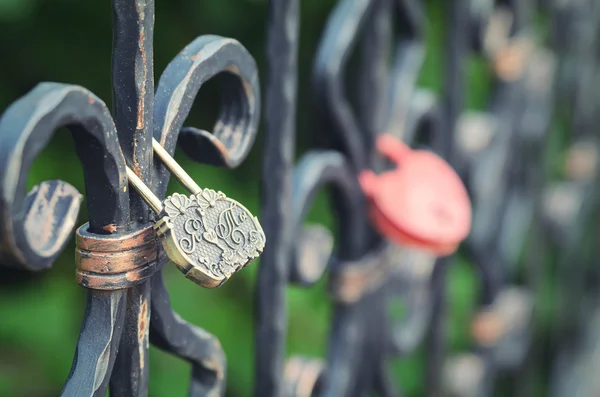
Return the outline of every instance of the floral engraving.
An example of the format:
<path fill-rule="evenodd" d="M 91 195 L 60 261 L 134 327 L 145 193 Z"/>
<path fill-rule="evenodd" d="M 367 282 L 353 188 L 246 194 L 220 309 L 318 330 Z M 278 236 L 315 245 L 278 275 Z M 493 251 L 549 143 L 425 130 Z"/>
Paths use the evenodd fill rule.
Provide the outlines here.
<path fill-rule="evenodd" d="M 227 198 L 222 192 L 217 192 L 211 189 L 206 188 L 200 193 L 196 195 L 196 199 L 200 207 L 205 209 L 209 207 L 215 207 L 217 200 L 222 200 Z"/>
<path fill-rule="evenodd" d="M 221 277 L 225 274 L 224 273 L 221 266 L 219 264 L 213 263 L 210 267 L 210 269 L 215 276 Z"/>
<path fill-rule="evenodd" d="M 170 196 L 165 200 L 164 209 L 168 216 L 172 218 L 183 215 L 192 203 L 192 201 L 187 197 L 181 194 L 176 193 Z"/>

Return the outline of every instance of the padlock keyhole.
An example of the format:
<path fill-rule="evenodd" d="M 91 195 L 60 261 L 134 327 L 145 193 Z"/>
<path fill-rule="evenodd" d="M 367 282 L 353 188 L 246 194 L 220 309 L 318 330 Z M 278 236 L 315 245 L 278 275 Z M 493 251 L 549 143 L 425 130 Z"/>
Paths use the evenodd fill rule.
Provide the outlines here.
<path fill-rule="evenodd" d="M 431 210 L 439 224 L 446 226 L 452 224 L 453 220 L 453 215 L 449 212 L 447 207 L 439 204 L 435 204 L 431 209 Z"/>

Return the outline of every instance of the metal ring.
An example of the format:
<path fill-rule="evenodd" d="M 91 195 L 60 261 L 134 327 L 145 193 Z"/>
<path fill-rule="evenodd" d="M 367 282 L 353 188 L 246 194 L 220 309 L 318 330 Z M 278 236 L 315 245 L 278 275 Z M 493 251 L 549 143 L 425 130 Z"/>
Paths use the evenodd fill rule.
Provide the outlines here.
<path fill-rule="evenodd" d="M 378 289 L 386 280 L 391 270 L 389 265 L 388 254 L 392 248 L 391 244 L 385 243 L 356 261 L 345 261 L 337 266 L 332 270 L 329 282 L 329 292 L 333 300 L 339 303 L 351 304 L 358 301 L 369 292 Z"/>
<path fill-rule="evenodd" d="M 153 275 L 164 263 L 168 262 L 151 224 L 141 229 L 128 234 L 120 235 L 100 235 L 88 232 L 88 223 L 79 227 L 76 233 L 76 246 L 77 282 L 84 287 L 103 290 L 111 290 L 127 288 L 140 283 Z"/>

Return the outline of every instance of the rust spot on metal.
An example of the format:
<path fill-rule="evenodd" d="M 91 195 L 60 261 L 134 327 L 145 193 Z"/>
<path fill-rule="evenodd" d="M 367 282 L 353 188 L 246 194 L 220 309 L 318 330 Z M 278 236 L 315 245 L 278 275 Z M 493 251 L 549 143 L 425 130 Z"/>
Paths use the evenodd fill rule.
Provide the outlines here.
<path fill-rule="evenodd" d="M 598 160 L 598 152 L 595 145 L 592 143 L 587 142 L 583 143 L 579 143 L 570 148 L 567 154 L 566 169 L 566 173 L 571 179 L 580 180 L 589 180 L 593 178 L 595 173 L 596 167 Z"/>
<path fill-rule="evenodd" d="M 65 240 L 69 238 L 75 224 L 82 197 L 74 187 L 65 183 L 58 184 L 45 182 L 34 187 L 28 196 L 34 198 L 25 218 L 24 226 L 28 242 L 31 248 L 36 250 L 39 254 L 50 255 L 58 251 Z"/>
<path fill-rule="evenodd" d="M 141 29 L 138 44 L 142 60 L 143 76 L 140 89 L 140 93 L 138 101 L 138 106 L 137 123 L 136 128 L 139 130 L 144 129 L 145 125 L 144 115 L 145 111 L 145 107 L 144 102 L 146 95 L 147 68 L 147 60 L 146 51 L 144 47 L 145 35 L 144 28 L 142 25 Z"/>
<path fill-rule="evenodd" d="M 312 359 L 296 356 L 294 356 L 286 361 L 284 372 L 284 381 L 287 385 L 287 389 L 291 392 L 294 397 L 309 397 L 314 395 L 316 385 L 324 371 L 324 364 L 322 360 Z"/>
<path fill-rule="evenodd" d="M 132 271 L 133 272 L 127 272 L 126 275 L 126 279 L 129 281 L 133 282 L 142 280 L 142 275 L 140 272 L 136 272 Z"/>
<path fill-rule="evenodd" d="M 205 50 L 203 49 L 194 54 L 189 57 L 191 61 L 192 60 L 194 62 L 198 61 L 200 59 L 204 58 Z"/>
<path fill-rule="evenodd" d="M 388 252 L 393 248 L 393 244 L 388 244 L 375 250 L 361 258 L 355 261 L 348 262 L 343 265 L 331 275 L 329 288 L 332 298 L 338 302 L 347 304 L 356 302 L 364 296 L 372 291 L 377 289 L 387 278 L 392 271 L 394 262 L 388 259 Z"/>
<path fill-rule="evenodd" d="M 225 157 L 228 157 L 228 151 L 226 147 L 223 142 L 217 139 L 215 142 L 215 145 L 222 154 L 223 152 Z"/>
<path fill-rule="evenodd" d="M 56 200 L 53 200 L 53 197 L 48 200 L 47 196 L 51 187 L 47 184 L 42 184 L 36 191 L 34 203 L 28 213 L 28 221 L 30 217 L 38 222 L 25 222 L 25 229 L 28 235 L 35 238 L 31 238 L 32 246 L 41 249 L 52 237 L 54 226 L 56 222 L 54 210 L 56 205 Z"/>
<path fill-rule="evenodd" d="M 506 327 L 502 318 L 495 312 L 484 311 L 476 317 L 472 325 L 472 333 L 474 338 L 481 344 L 486 346 L 490 346 L 496 343 L 504 333 Z"/>
<path fill-rule="evenodd" d="M 144 106 L 145 88 L 145 84 L 146 83 L 142 84 L 142 89 L 138 105 L 138 112 L 136 128 L 140 130 L 144 129 L 145 125 L 144 118 Z"/>
<path fill-rule="evenodd" d="M 141 168 L 139 163 L 136 159 L 135 155 L 134 156 L 134 161 L 133 159 L 134 166 L 132 170 L 141 180 L 142 178 Z M 136 144 L 135 146 L 137 146 Z M 135 149 L 134 152 L 135 153 Z"/>
<path fill-rule="evenodd" d="M 145 365 L 145 357 L 149 342 L 148 338 L 149 322 L 149 309 L 147 300 L 140 296 L 140 303 L 138 321 L 138 338 L 139 360 L 139 365 L 142 370 Z"/>
<path fill-rule="evenodd" d="M 223 368 L 221 364 L 218 360 L 213 359 L 209 359 L 207 360 L 203 360 L 201 361 L 202 365 L 203 366 L 207 369 L 214 371 L 217 379 L 220 380 L 224 379 L 224 372 Z"/>
<path fill-rule="evenodd" d="M 140 315 L 138 319 L 138 323 L 139 339 L 141 343 L 143 336 L 146 332 L 147 327 L 147 323 L 148 309 L 147 300 L 142 300 L 141 296 L 140 298 L 142 301 L 140 307 Z"/>
<path fill-rule="evenodd" d="M 494 60 L 494 69 L 499 77 L 506 81 L 514 81 L 520 78 L 523 74 L 527 65 L 528 60 L 533 48 L 533 44 L 525 38 L 521 38 L 515 40 L 498 52 Z"/>
<path fill-rule="evenodd" d="M 110 232 L 108 233 L 112 233 L 116 232 L 117 228 L 116 224 L 110 224 L 103 227 L 103 230 Z"/>

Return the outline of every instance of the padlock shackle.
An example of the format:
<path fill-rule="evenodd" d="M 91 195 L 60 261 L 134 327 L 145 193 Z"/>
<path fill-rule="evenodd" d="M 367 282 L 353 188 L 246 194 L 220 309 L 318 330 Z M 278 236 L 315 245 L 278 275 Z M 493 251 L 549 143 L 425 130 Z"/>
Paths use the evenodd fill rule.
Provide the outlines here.
<path fill-rule="evenodd" d="M 402 141 L 390 134 L 385 133 L 379 136 L 376 141 L 376 147 L 379 152 L 383 155 L 391 160 L 397 165 L 399 166 L 404 159 L 411 153 L 412 149 Z"/>
<path fill-rule="evenodd" d="M 130 167 L 126 167 L 126 171 L 128 179 L 130 183 L 138 193 L 157 215 L 162 212 L 163 208 L 162 202 L 160 200 L 151 190 L 135 173 Z"/>
<path fill-rule="evenodd" d="M 158 156 L 165 166 L 176 178 L 190 193 L 195 194 L 201 193 L 202 189 L 196 183 L 189 175 L 174 159 L 160 143 L 155 139 L 153 139 L 152 142 L 154 153 Z"/>

